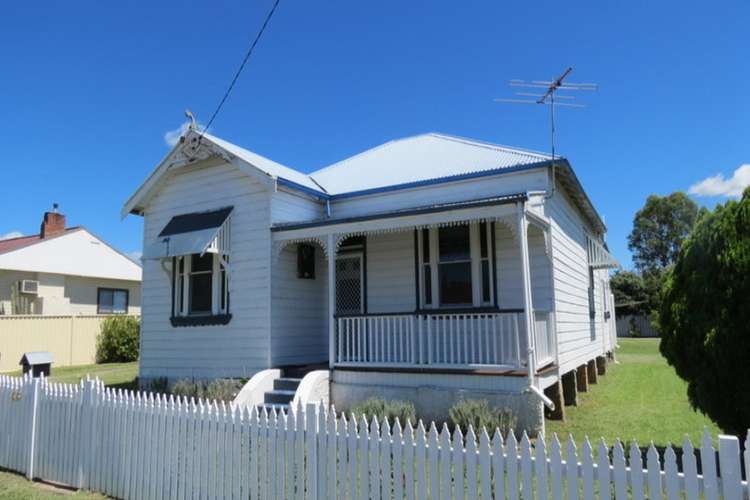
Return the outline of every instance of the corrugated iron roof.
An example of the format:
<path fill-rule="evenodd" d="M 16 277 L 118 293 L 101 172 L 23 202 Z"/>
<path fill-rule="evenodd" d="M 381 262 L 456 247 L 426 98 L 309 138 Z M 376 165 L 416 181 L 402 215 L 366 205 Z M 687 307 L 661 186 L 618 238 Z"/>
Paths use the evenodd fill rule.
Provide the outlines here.
<path fill-rule="evenodd" d="M 283 178 L 291 181 L 313 190 L 321 191 L 320 187 L 307 175 L 238 146 L 205 132 L 202 136 L 237 157 L 259 169 L 274 178 Z"/>
<path fill-rule="evenodd" d="M 544 154 L 436 133 L 429 133 L 391 141 L 311 173 L 310 177 L 332 195 L 369 190 L 482 172 L 487 172 L 506 168 L 537 164 L 548 161 L 552 158 Z"/>
<path fill-rule="evenodd" d="M 526 192 L 506 195 L 455 202 L 438 203 L 429 205 L 386 211 L 374 212 L 364 215 L 339 218 L 323 218 L 312 220 L 276 223 L 271 226 L 273 232 L 321 226 L 388 218 L 402 217 L 421 214 L 496 205 L 511 203 L 527 199 Z"/>

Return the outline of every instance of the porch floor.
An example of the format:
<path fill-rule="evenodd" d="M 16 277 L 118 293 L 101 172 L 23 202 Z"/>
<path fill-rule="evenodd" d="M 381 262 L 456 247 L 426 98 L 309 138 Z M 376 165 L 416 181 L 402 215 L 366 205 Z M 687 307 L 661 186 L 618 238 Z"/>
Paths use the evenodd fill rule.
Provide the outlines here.
<path fill-rule="evenodd" d="M 529 374 L 524 370 L 487 367 L 452 369 L 425 367 L 405 367 L 348 366 L 344 367 L 334 367 L 335 371 L 379 372 L 394 373 L 429 373 L 452 374 L 484 375 L 491 376 L 526 377 Z M 536 371 L 538 376 L 552 374 L 557 368 L 557 364 L 551 363 Z"/>

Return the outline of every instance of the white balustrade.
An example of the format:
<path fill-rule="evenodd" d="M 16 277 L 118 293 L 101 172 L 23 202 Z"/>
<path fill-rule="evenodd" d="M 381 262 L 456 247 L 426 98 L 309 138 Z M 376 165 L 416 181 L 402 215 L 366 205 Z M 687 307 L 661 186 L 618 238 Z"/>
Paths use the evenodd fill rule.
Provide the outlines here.
<path fill-rule="evenodd" d="M 412 314 L 375 314 L 337 317 L 336 364 L 340 366 L 426 366 L 453 368 L 468 368 L 484 366 L 518 368 L 525 364 L 525 337 L 523 333 L 523 315 L 519 312 L 478 312 L 456 313 Z"/>

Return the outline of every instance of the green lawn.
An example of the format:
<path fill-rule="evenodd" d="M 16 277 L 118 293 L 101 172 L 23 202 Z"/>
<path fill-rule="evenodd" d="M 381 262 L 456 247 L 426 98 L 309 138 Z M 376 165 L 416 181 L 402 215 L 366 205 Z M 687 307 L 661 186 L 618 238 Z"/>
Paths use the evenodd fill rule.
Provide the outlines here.
<path fill-rule="evenodd" d="M 720 430 L 709 418 L 691 408 L 687 399 L 686 386 L 658 351 L 658 339 L 619 339 L 619 348 L 616 353 L 619 364 L 609 363 L 607 374 L 599 379 L 599 384 L 589 386 L 589 393 L 578 393 L 578 407 L 565 407 L 566 415 L 565 422 L 547 420 L 546 425 L 548 439 L 554 431 L 561 437 L 572 434 L 578 442 L 586 435 L 591 439 L 597 439 L 602 435 L 610 446 L 616 437 L 629 441 L 635 438 L 641 446 L 647 445 L 653 440 L 656 445 L 665 445 L 669 442 L 682 444 L 685 434 L 689 437 L 696 446 L 705 426 L 714 437 Z"/>
<path fill-rule="evenodd" d="M 53 365 L 50 380 L 54 382 L 65 383 L 76 383 L 89 374 L 92 378 L 99 377 L 106 385 L 127 388 L 134 388 L 135 384 L 135 379 L 138 372 L 138 362 L 132 362 L 130 363 L 115 363 L 59 367 Z M 22 372 L 18 371 L 10 374 L 11 375 L 20 376 Z"/>
<path fill-rule="evenodd" d="M 103 496 L 89 492 L 74 492 L 67 490 L 52 487 L 49 485 L 42 483 L 28 481 L 24 476 L 10 472 L 0 471 L 0 500 L 41 500 L 71 498 L 78 500 L 97 500 L 107 498 Z"/>

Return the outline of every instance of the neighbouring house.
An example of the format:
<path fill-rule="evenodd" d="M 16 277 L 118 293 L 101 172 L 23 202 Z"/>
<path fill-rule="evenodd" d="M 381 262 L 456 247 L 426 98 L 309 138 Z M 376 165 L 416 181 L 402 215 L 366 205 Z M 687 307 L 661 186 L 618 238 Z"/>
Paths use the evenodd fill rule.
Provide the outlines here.
<path fill-rule="evenodd" d="M 433 132 L 392 141 L 306 175 L 223 140 L 190 129 L 124 205 L 122 213 L 144 216 L 144 261 L 141 379 L 251 377 L 244 402 L 283 405 L 318 395 L 344 411 L 369 395 L 412 400 L 423 418 L 443 418 L 456 399 L 480 397 L 515 410 L 523 427 L 535 432 L 543 428 L 543 402 L 550 406 L 561 392 L 561 379 L 605 359 L 615 346 L 615 330 L 608 269 L 618 265 L 605 248 L 605 226 L 566 159 Z"/>
<path fill-rule="evenodd" d="M 44 214 L 39 234 L 0 240 L 0 315 L 33 315 L 56 316 L 114 314 L 140 314 L 141 267 L 136 263 L 81 226 L 66 228 L 66 216 L 55 209 Z"/>

